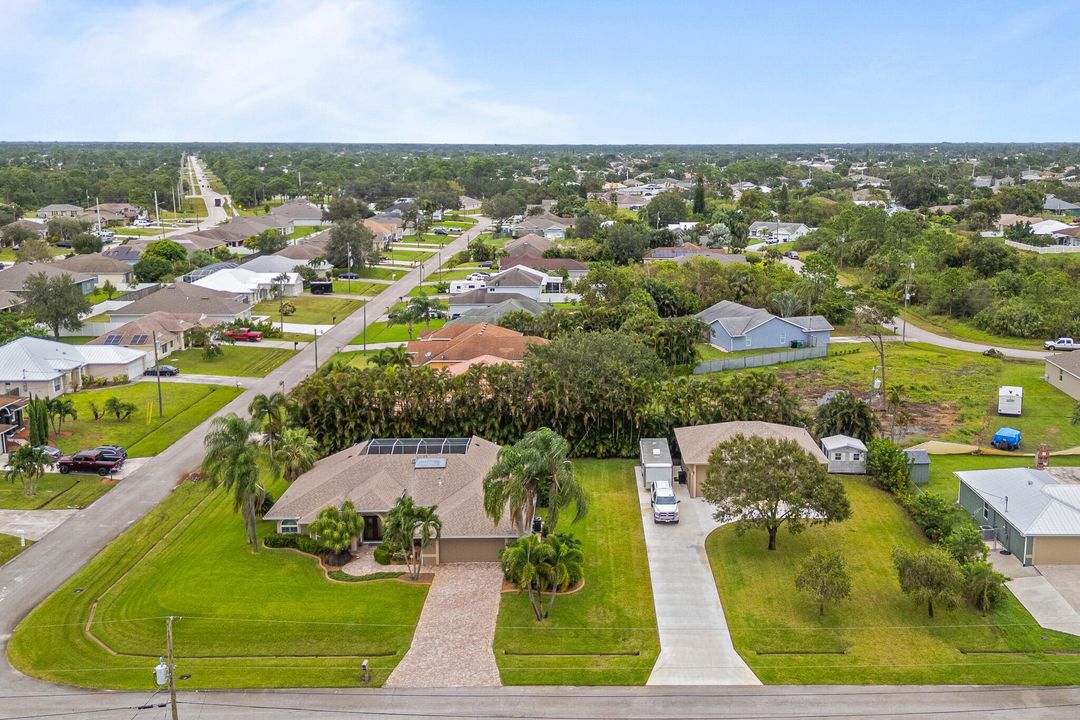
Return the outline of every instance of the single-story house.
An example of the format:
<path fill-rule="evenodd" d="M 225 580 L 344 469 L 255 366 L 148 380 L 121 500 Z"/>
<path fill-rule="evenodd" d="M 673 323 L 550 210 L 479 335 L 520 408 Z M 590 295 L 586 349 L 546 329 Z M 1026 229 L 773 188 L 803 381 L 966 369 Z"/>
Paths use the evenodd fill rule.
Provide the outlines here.
<path fill-rule="evenodd" d="M 554 243 L 549 239 L 534 233 L 529 233 L 515 239 L 508 241 L 503 248 L 509 257 L 530 253 L 542 256 L 544 252 L 554 247 Z"/>
<path fill-rule="evenodd" d="M 424 552 L 422 560 L 425 565 L 464 562 L 496 562 L 505 545 L 520 536 L 506 514 L 497 526 L 485 513 L 483 499 L 483 479 L 495 463 L 500 446 L 473 435 L 469 438 L 373 439 L 319 460 L 314 467 L 291 484 L 263 518 L 277 523 L 278 532 L 286 534 L 305 533 L 323 509 L 350 501 L 365 520 L 362 542 L 381 543 L 385 517 L 400 497 L 409 496 L 420 506 L 436 506 L 442 525 L 441 538 L 432 542 Z"/>
<path fill-rule="evenodd" d="M 429 366 L 435 368 L 445 368 L 483 356 L 500 358 L 502 362 L 515 364 L 521 362 L 530 346 L 549 342 L 542 338 L 524 335 L 518 332 L 488 323 L 474 324 L 454 323 L 422 334 L 418 339 L 410 341 L 405 348 L 413 366 Z"/>
<path fill-rule="evenodd" d="M 198 232 L 192 232 L 168 238 L 183 247 L 190 258 L 195 252 L 202 251 L 211 253 L 219 248 L 226 248 L 226 242 L 220 238 L 214 237 L 215 228 Z M 130 238 L 126 245 L 138 248 L 137 252 L 141 253 L 151 243 L 159 239 L 155 237 Z"/>
<path fill-rule="evenodd" d="M 828 466 L 828 461 L 809 432 L 802 428 L 759 421 L 737 421 L 721 423 L 681 427 L 674 430 L 682 466 L 686 474 L 687 484 L 691 497 L 698 497 L 707 475 L 710 456 L 717 445 L 739 436 L 794 441 L 808 454 L 823 466 Z"/>
<path fill-rule="evenodd" d="M 728 264 L 745 262 L 746 258 L 741 254 L 731 254 L 722 249 L 705 247 L 692 243 L 684 243 L 678 246 L 668 246 L 658 247 L 647 251 L 643 257 L 643 262 L 673 261 L 679 263 L 685 262 L 692 257 L 704 257 Z"/>
<path fill-rule="evenodd" d="M 274 219 L 287 235 L 298 227 L 320 227 L 329 223 L 322 220 L 323 211 L 319 206 L 303 198 L 298 198 L 286 202 L 270 210 L 269 217 Z"/>
<path fill-rule="evenodd" d="M 828 460 L 828 469 L 829 473 L 850 474 L 865 474 L 867 449 L 865 444 L 859 439 L 843 435 L 835 435 L 826 437 L 821 440 L 821 448 Z"/>
<path fill-rule="evenodd" d="M 500 270 L 508 270 L 515 267 L 526 267 L 554 276 L 562 276 L 564 272 L 570 281 L 579 281 L 587 275 L 589 270 L 588 266 L 576 260 L 568 258 L 547 258 L 529 253 L 504 258 L 499 262 Z"/>
<path fill-rule="evenodd" d="M 138 319 L 133 320 L 90 341 L 86 345 L 102 345 L 114 347 L 123 347 L 147 352 L 150 358 L 154 358 L 154 338 L 156 332 L 157 346 L 157 356 L 159 360 L 174 352 L 186 349 L 186 332 L 197 327 L 211 327 L 219 323 L 198 314 L 182 313 L 154 312 Z"/>
<path fill-rule="evenodd" d="M 1080 485 L 1063 482 L 1053 475 L 1053 470 L 1039 470 L 1031 468 L 1004 468 L 1000 469 L 954 472 L 959 480 L 958 503 L 1003 546 L 1025 565 L 1062 564 L 1080 564 Z"/>
<path fill-rule="evenodd" d="M 911 481 L 917 485 L 921 486 L 929 484 L 929 476 L 931 461 L 930 457 L 927 451 L 923 449 L 905 449 L 903 451 L 907 458 L 908 472 L 908 476 Z"/>
<path fill-rule="evenodd" d="M 285 297 L 297 297 L 303 293 L 303 281 L 300 275 L 294 272 L 278 273 L 268 273 L 254 272 L 241 267 L 221 269 L 210 274 L 191 280 L 192 285 L 203 288 L 228 293 L 245 301 L 254 304 L 272 297 L 276 289 L 280 289 Z"/>
<path fill-rule="evenodd" d="M 118 260 L 127 264 L 132 267 L 138 262 L 146 245 L 138 244 L 134 245 L 130 244 L 122 244 L 102 250 L 101 255 L 113 259 Z"/>
<path fill-rule="evenodd" d="M 271 273 L 275 275 L 282 273 L 295 273 L 298 267 L 310 267 L 309 260 L 292 258 L 276 254 L 274 255 L 260 255 L 244 261 L 240 268 L 259 273 Z M 321 262 L 314 269 L 321 272 L 329 270 L 332 266 L 327 262 Z"/>
<path fill-rule="evenodd" d="M 561 277 L 556 276 L 552 278 L 545 273 L 523 267 L 515 267 L 491 276 L 486 282 L 488 292 L 501 294 L 506 293 L 520 295 L 539 301 L 541 296 L 545 292 L 561 292 L 562 282 Z"/>
<path fill-rule="evenodd" d="M 51 204 L 40 208 L 37 212 L 37 217 L 45 219 L 50 219 L 56 217 L 64 217 L 75 218 L 83 212 L 83 208 L 70 204 Z"/>
<path fill-rule="evenodd" d="M 789 347 L 794 340 L 809 346 L 826 345 L 830 342 L 831 324 L 821 315 L 782 318 L 762 309 L 753 308 L 729 301 L 721 301 L 695 315 L 710 327 L 710 343 L 729 351 L 757 348 L 774 348 Z"/>
<path fill-rule="evenodd" d="M 537 300 L 525 295 L 506 292 L 500 293 L 488 291 L 487 287 L 481 287 L 462 293 L 449 295 L 449 315 L 451 319 L 457 318 L 472 310 L 483 310 L 510 301 L 521 301 L 524 305 L 523 309 L 532 310 L 534 315 L 544 311 L 544 307 Z"/>
<path fill-rule="evenodd" d="M 557 241 L 565 238 L 567 229 L 573 226 L 574 222 L 573 218 L 563 218 L 548 211 L 528 217 L 514 225 L 512 229 L 514 235 L 537 234 L 550 241 Z"/>
<path fill-rule="evenodd" d="M 30 232 L 35 234 L 39 238 L 44 238 L 48 233 L 47 223 L 24 218 L 3 226 L 0 230 L 12 227 L 19 227 Z"/>
<path fill-rule="evenodd" d="M 52 398 L 81 387 L 83 376 L 109 379 L 122 375 L 132 378 L 140 376 L 152 363 L 145 352 L 126 348 L 68 344 L 40 338 L 25 336 L 0 346 L 0 391 L 5 395 L 36 396 Z"/>
<path fill-rule="evenodd" d="M 320 259 L 325 257 L 327 250 L 327 245 L 328 239 L 320 238 L 315 240 L 307 239 L 297 243 L 290 245 L 275 253 L 274 256 L 303 261 L 307 263 L 312 260 Z"/>
<path fill-rule="evenodd" d="M 0 454 L 6 454 L 13 448 L 9 446 L 10 439 L 24 427 L 23 409 L 29 401 L 28 397 L 15 394 L 0 395 Z"/>
<path fill-rule="evenodd" d="M 1051 194 L 1045 196 L 1043 209 L 1049 212 L 1053 212 L 1059 215 L 1075 216 L 1080 214 L 1080 205 L 1075 204 L 1058 198 Z"/>
<path fill-rule="evenodd" d="M 172 285 L 164 287 L 121 308 L 110 312 L 110 319 L 117 322 L 128 322 L 158 311 L 180 314 L 197 314 L 218 322 L 229 322 L 251 318 L 251 304 L 241 300 L 233 293 L 217 291 L 182 282 L 177 282 Z"/>
<path fill-rule="evenodd" d="M 94 276 L 96 280 L 96 287 L 100 288 L 109 282 L 118 289 L 129 285 L 132 281 L 132 266 L 120 260 L 97 253 L 90 253 L 71 256 L 54 262 L 55 266 L 74 273 Z"/>
<path fill-rule="evenodd" d="M 1044 379 L 1050 384 L 1075 400 L 1080 401 L 1080 352 L 1072 352 L 1068 353 L 1056 353 L 1045 357 Z"/>
<path fill-rule="evenodd" d="M 779 242 L 787 242 L 796 240 L 810 232 L 810 228 L 803 223 L 796 223 L 769 221 L 758 221 L 751 224 L 749 230 L 749 236 L 754 239 L 761 240 L 775 239 Z"/>
<path fill-rule="evenodd" d="M 446 324 L 474 324 L 485 323 L 498 324 L 506 314 L 517 312 L 525 312 L 535 317 L 547 309 L 539 302 L 523 297 L 517 297 L 505 300 L 489 306 L 481 307 L 474 307 L 454 317 L 451 311 L 452 319 Z"/>
<path fill-rule="evenodd" d="M 96 287 L 96 280 L 94 276 L 79 272 L 75 272 L 62 267 L 55 263 L 32 262 L 17 263 L 0 271 L 0 290 L 15 293 L 21 292 L 27 279 L 32 275 L 43 273 L 50 278 L 61 275 L 68 275 L 79 287 L 83 294 L 92 294 Z"/>

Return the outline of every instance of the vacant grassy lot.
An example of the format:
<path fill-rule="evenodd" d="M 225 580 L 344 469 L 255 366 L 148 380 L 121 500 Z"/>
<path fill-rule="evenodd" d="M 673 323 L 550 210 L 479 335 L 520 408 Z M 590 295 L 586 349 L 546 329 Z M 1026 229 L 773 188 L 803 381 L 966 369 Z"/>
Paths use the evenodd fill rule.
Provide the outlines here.
<path fill-rule="evenodd" d="M 997 416 L 997 402 L 996 391 L 991 401 L 984 443 L 988 443 L 997 427 L 1007 426 L 1019 429 L 1023 434 L 1022 451 L 1035 453 L 1040 442 L 1047 442 L 1052 450 L 1061 450 L 1080 446 L 1080 426 L 1071 424 L 1070 417 L 1075 401 L 1064 393 L 1043 380 L 1044 362 L 1008 362 L 1003 364 L 997 379 L 998 385 L 1015 385 L 1024 387 L 1022 415 L 1018 417 Z"/>
<path fill-rule="evenodd" d="M 0 567 L 13 558 L 32 544 L 29 540 L 25 540 L 25 546 L 21 547 L 19 538 L 14 536 L 4 534 L 0 534 Z"/>
<path fill-rule="evenodd" d="M 387 343 L 394 342 L 403 343 L 409 341 L 408 329 L 406 325 L 390 325 L 385 322 L 371 323 L 367 330 L 367 343 Z M 443 319 L 431 319 L 429 328 L 424 322 L 413 324 L 413 340 L 429 329 L 438 329 L 447 322 Z M 350 341 L 350 346 L 364 343 L 364 337 L 362 333 Z"/>
<path fill-rule="evenodd" d="M 536 622 L 525 594 L 505 593 L 502 598 L 494 646 L 496 658 L 504 684 L 640 685 L 647 681 L 659 649 L 647 556 L 631 461 L 577 460 L 574 466 L 584 487 L 590 492 L 591 506 L 588 516 L 578 525 L 571 524 L 572 512 L 561 521 L 559 530 L 574 533 L 582 540 L 586 566 L 584 588 L 573 594 L 557 598 L 550 617 L 541 623 Z"/>
<path fill-rule="evenodd" d="M 476 267 L 471 268 L 461 268 L 449 270 L 444 269 L 430 275 L 427 278 L 433 281 L 446 282 L 454 280 L 465 280 L 470 274 L 480 271 L 492 273 L 491 269 L 484 269 Z"/>
<path fill-rule="evenodd" d="M 85 686 L 148 690 L 154 684 L 149 670 L 162 650 L 165 615 L 183 616 L 174 624 L 177 665 L 190 679 L 179 683 L 184 688 L 357 686 L 361 659 L 370 658 L 374 685 L 381 684 L 408 648 L 426 593 L 426 587 L 389 580 L 342 584 L 328 582 L 314 559 L 287 550 L 252 553 L 244 542 L 242 523 L 226 494 L 186 483 L 112 544 L 22 622 L 9 647 L 9 657 L 21 671 L 50 681 Z M 92 635 L 118 654 L 110 654 L 84 631 L 93 612 Z M 277 483 L 270 488 L 277 497 L 285 488 Z"/>
<path fill-rule="evenodd" d="M 414 250 L 398 250 L 393 248 L 381 254 L 384 261 L 397 262 L 412 262 L 425 260 L 433 256 L 436 253 L 432 251 Z"/>
<path fill-rule="evenodd" d="M 387 284 L 370 282 L 361 279 L 359 280 L 337 280 L 333 281 L 333 292 L 340 294 L 372 296 L 376 295 L 390 286 Z"/>
<path fill-rule="evenodd" d="M 320 296 L 306 295 L 287 299 L 296 307 L 296 313 L 285 317 L 285 323 L 314 324 L 332 324 L 335 316 L 339 322 L 363 306 L 363 301 Z M 252 310 L 252 315 L 265 315 L 275 322 L 281 321 L 278 312 L 279 303 L 275 301 L 265 301 L 256 305 Z"/>
<path fill-rule="evenodd" d="M 110 490 L 112 486 L 103 482 L 97 475 L 47 473 L 37 482 L 37 494 L 33 497 L 25 497 L 21 483 L 0 482 L 0 509 L 60 509 L 85 507 Z"/>
<path fill-rule="evenodd" d="M 288 239 L 300 239 L 319 232 L 322 228 L 315 226 L 296 226 L 288 235 Z"/>
<path fill-rule="evenodd" d="M 212 375 L 261 377 L 279 366 L 294 355 L 295 351 L 276 348 L 261 348 L 254 344 L 221 345 L 223 356 L 209 360 L 204 359 L 202 348 L 192 348 L 172 354 L 162 360 L 162 364 L 168 364 L 176 367 L 184 374 L 205 374 Z"/>
<path fill-rule="evenodd" d="M 439 291 L 438 284 L 436 283 L 429 284 L 425 281 L 424 285 L 419 285 L 413 288 L 407 293 L 406 297 L 418 297 L 422 291 L 425 295 L 432 296 L 440 294 Z"/>
<path fill-rule="evenodd" d="M 69 453 L 103 444 L 117 444 L 126 447 L 130 456 L 135 457 L 155 455 L 166 448 L 237 396 L 241 391 L 234 387 L 194 384 L 170 384 L 164 391 L 165 418 L 158 418 L 157 389 L 154 383 L 140 383 L 78 392 L 68 396 L 75 401 L 79 420 L 64 422 L 61 437 L 53 439 L 58 447 Z M 110 396 L 133 403 L 137 409 L 127 420 L 119 421 L 113 416 L 95 421 L 90 406 L 92 402 L 102 409 Z M 153 413 L 150 423 L 146 422 L 148 405 Z"/>
<path fill-rule="evenodd" d="M 353 270 L 362 279 L 371 279 L 394 280 L 399 279 L 406 274 L 406 270 L 400 269 L 377 267 L 367 267 Z"/>
<path fill-rule="evenodd" d="M 953 610 L 935 609 L 935 618 L 928 618 L 925 606 L 901 594 L 891 559 L 893 547 L 919 548 L 927 543 L 890 495 L 855 479 L 846 481 L 853 512 L 848 522 L 825 528 L 813 528 L 800 535 L 780 534 L 778 551 L 768 552 L 764 532 L 751 532 L 739 538 L 730 526 L 715 530 L 706 545 L 735 646 L 760 679 L 765 683 L 850 684 L 907 684 L 921 683 L 1062 685 L 1080 682 L 1080 662 L 1052 651 L 1080 652 L 1080 638 L 1040 628 L 1012 595 L 987 617 L 965 605 Z M 828 607 L 821 618 L 814 600 L 794 590 L 794 577 L 801 562 L 816 548 L 843 549 L 853 582 L 850 599 Z"/>

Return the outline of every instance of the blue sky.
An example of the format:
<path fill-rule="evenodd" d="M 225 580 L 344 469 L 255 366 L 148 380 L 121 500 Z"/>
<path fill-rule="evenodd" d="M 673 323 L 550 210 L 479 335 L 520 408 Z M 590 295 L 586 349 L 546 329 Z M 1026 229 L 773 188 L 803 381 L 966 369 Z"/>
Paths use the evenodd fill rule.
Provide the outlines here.
<path fill-rule="evenodd" d="M 698 0 L 513 2 L 509 0 L 185 0 L 181 2 L 0 0 L 6 31 L 0 54 L 0 140 L 672 143 L 1027 141 L 1080 141 L 1080 59 L 1069 49 L 1080 12 L 1080 0 L 1012 2 L 735 2 Z"/>

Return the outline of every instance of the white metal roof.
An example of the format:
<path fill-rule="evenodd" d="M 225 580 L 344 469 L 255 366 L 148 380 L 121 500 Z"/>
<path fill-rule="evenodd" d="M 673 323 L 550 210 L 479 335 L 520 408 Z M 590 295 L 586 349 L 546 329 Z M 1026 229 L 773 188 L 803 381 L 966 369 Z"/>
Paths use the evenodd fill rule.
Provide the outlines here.
<path fill-rule="evenodd" d="M 194 280 L 191 284 L 201 287 L 224 292 L 243 294 L 255 293 L 262 287 L 268 288 L 277 284 L 278 273 L 256 272 L 242 268 L 233 268 L 221 270 L 205 277 Z M 284 285 L 294 285 L 302 281 L 296 272 L 283 273 L 288 278 L 284 281 Z"/>
<path fill-rule="evenodd" d="M 1004 396 L 1023 397 L 1023 388 L 1019 386 L 999 386 L 999 396 Z"/>
<path fill-rule="evenodd" d="M 640 458 L 643 465 L 648 466 L 664 466 L 669 467 L 673 464 L 667 439 L 661 438 L 643 438 L 639 440 L 640 454 Z"/>
<path fill-rule="evenodd" d="M 823 438 L 821 441 L 822 446 L 825 451 L 832 451 L 847 448 L 853 449 L 865 452 L 867 449 L 864 443 L 860 440 L 856 438 L 844 435 L 834 435 Z"/>
<path fill-rule="evenodd" d="M 145 356 L 146 352 L 116 346 L 72 345 L 45 339 L 26 336 L 12 341 L 0 347 L 0 380 L 9 382 L 50 380 L 72 370 L 88 365 L 117 365 L 130 364 Z"/>
<path fill-rule="evenodd" d="M 1080 485 L 1063 484 L 1044 471 L 1028 468 L 1004 468 L 987 470 L 955 472 L 958 478 L 984 501 L 1025 535 L 1080 536 Z"/>

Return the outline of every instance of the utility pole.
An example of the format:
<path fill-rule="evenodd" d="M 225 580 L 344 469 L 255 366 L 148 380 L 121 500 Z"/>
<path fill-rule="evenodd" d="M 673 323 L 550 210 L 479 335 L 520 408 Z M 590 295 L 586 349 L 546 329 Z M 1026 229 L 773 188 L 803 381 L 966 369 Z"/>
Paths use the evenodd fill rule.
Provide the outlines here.
<path fill-rule="evenodd" d="M 314 347 L 315 365 L 315 371 L 318 371 L 319 367 L 318 356 L 318 348 L 317 344 L 318 334 L 317 328 L 314 332 L 314 339 L 313 343 Z"/>
<path fill-rule="evenodd" d="M 167 619 L 166 632 L 167 650 L 168 683 L 170 699 L 171 716 L 172 720 L 178 720 L 178 714 L 176 698 L 175 673 L 175 666 L 173 650 L 173 634 L 172 627 L 174 616 L 169 615 Z"/>
<path fill-rule="evenodd" d="M 906 344 L 906 333 L 908 313 L 908 305 L 911 292 L 912 274 L 915 264 L 913 260 L 909 262 L 908 273 L 908 278 L 905 285 L 904 308 L 904 319 L 902 337 L 902 344 Z"/>
<path fill-rule="evenodd" d="M 153 337 L 154 355 L 155 365 L 154 363 L 158 394 L 159 406 L 159 418 L 163 418 L 163 400 L 161 382 L 161 374 L 160 369 L 158 366 L 159 361 L 158 352 L 158 342 L 156 334 L 156 330 L 153 330 Z"/>
<path fill-rule="evenodd" d="M 367 328 L 366 311 L 367 303 L 365 302 L 363 309 L 363 349 L 366 355 L 367 349 L 367 343 L 366 338 Z"/>
<path fill-rule="evenodd" d="M 159 227 L 161 238 L 164 238 L 164 230 L 160 220 L 160 212 L 157 192 L 155 189 L 154 194 L 155 213 L 157 222 Z"/>

